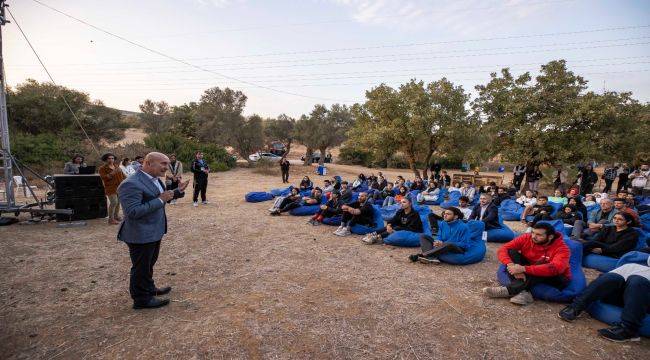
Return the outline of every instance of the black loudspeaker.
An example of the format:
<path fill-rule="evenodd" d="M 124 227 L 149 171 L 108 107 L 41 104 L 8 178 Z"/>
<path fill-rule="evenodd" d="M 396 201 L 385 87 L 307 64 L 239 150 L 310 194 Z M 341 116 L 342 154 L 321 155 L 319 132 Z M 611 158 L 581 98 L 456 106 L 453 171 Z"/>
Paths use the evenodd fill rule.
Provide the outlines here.
<path fill-rule="evenodd" d="M 105 196 L 103 183 L 99 175 L 94 174 L 90 175 L 54 175 L 55 194 L 57 199 L 86 198 Z"/>
<path fill-rule="evenodd" d="M 105 218 L 107 215 L 107 202 L 102 181 L 98 175 L 95 174 L 91 175 L 54 175 L 54 181 L 56 198 L 55 205 L 55 209 L 73 209 L 73 215 L 57 215 L 57 220 L 63 221 L 72 220 L 84 220 L 100 218 Z"/>

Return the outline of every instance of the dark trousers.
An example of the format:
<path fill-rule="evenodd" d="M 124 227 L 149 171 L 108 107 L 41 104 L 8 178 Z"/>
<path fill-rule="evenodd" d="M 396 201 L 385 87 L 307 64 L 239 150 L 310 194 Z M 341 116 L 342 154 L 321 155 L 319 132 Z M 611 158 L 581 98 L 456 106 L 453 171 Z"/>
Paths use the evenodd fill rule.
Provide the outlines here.
<path fill-rule="evenodd" d="M 372 225 L 363 219 L 348 212 L 344 212 L 343 211 L 341 224 L 346 227 L 351 227 L 356 224 L 365 225 Z"/>
<path fill-rule="evenodd" d="M 580 193 L 582 196 L 586 196 L 586 194 L 589 194 L 593 193 L 593 189 L 594 185 L 593 183 L 589 183 L 581 185 L 581 189 Z"/>
<path fill-rule="evenodd" d="M 610 193 L 608 192 L 611 191 L 612 185 L 614 180 L 606 179 L 605 180 L 605 186 L 602 192 L 606 193 Z"/>
<path fill-rule="evenodd" d="M 528 290 L 535 285 L 542 283 L 561 289 L 567 286 L 568 281 L 569 280 L 562 276 L 544 277 L 534 276 L 527 274 L 525 280 L 518 279 L 510 275 L 511 280 L 511 284 L 507 286 L 510 295 L 516 295 L 525 290 Z M 531 265 L 521 254 L 521 253 L 515 250 L 509 250 L 508 253 L 513 263 L 521 265 Z"/>
<path fill-rule="evenodd" d="M 595 301 L 600 301 L 614 305 L 622 306 L 623 310 L 621 318 L 623 327 L 632 332 L 637 333 L 644 318 L 650 309 L 650 281 L 642 276 L 634 275 L 628 277 L 627 281 L 620 275 L 613 273 L 605 273 L 592 282 L 574 301 L 572 305 L 576 310 L 582 311 Z"/>
<path fill-rule="evenodd" d="M 329 218 L 333 217 L 338 216 L 340 215 L 340 211 L 336 211 L 329 208 L 328 208 L 324 210 L 320 209 L 320 211 L 319 209 L 316 215 L 318 216 L 322 216 L 324 218 Z"/>
<path fill-rule="evenodd" d="M 438 221 L 443 219 L 444 218 L 436 214 L 432 211 L 428 216 L 429 223 L 431 228 L 431 231 L 434 236 L 437 235 L 438 231 Z"/>
<path fill-rule="evenodd" d="M 628 175 L 626 174 L 623 174 L 619 175 L 616 193 L 622 192 L 620 191 L 622 190 L 627 190 L 628 188 L 627 184 L 628 180 Z"/>
<path fill-rule="evenodd" d="M 433 245 L 434 239 L 433 237 L 424 234 L 420 236 L 422 256 L 427 257 L 436 257 L 443 254 L 451 252 L 452 253 L 464 253 L 465 250 L 452 243 L 444 243 L 440 246 L 436 247 Z"/>
<path fill-rule="evenodd" d="M 194 185 L 193 202 L 197 202 L 198 200 L 199 193 L 200 193 L 202 202 L 203 201 L 204 203 L 206 200 L 207 183 L 208 183 L 207 179 L 203 180 L 195 180 Z"/>
<path fill-rule="evenodd" d="M 283 183 L 288 183 L 289 177 L 289 171 L 282 170 L 282 179 Z"/>
<path fill-rule="evenodd" d="M 160 246 L 160 241 L 142 244 L 135 244 L 127 243 L 132 264 L 130 272 L 130 283 L 129 288 L 130 294 L 135 303 L 143 304 L 149 301 L 155 292 L 155 286 L 153 278 L 153 269 L 158 257 Z"/>
<path fill-rule="evenodd" d="M 280 208 L 278 209 L 280 213 L 284 212 L 287 212 L 291 210 L 295 209 L 301 206 L 301 202 L 289 201 L 291 202 L 289 202 L 285 204 L 281 204 Z"/>
<path fill-rule="evenodd" d="M 521 176 L 514 176 L 513 179 L 513 184 L 517 191 L 520 191 L 521 185 L 524 178 L 524 175 L 519 175 Z"/>

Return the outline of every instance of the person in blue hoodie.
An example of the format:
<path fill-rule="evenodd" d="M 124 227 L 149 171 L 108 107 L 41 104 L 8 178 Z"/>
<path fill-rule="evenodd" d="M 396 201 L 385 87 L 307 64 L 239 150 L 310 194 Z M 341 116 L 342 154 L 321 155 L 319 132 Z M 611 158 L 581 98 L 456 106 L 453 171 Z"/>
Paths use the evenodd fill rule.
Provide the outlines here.
<path fill-rule="evenodd" d="M 443 221 L 438 222 L 438 241 L 431 236 L 425 235 L 420 235 L 421 249 L 421 254 L 410 255 L 409 259 L 413 262 L 419 261 L 423 263 L 440 263 L 438 256 L 448 252 L 459 253 L 463 253 L 469 249 L 472 241 L 468 225 L 462 220 L 463 216 L 462 212 L 457 207 L 451 207 L 443 211 Z"/>

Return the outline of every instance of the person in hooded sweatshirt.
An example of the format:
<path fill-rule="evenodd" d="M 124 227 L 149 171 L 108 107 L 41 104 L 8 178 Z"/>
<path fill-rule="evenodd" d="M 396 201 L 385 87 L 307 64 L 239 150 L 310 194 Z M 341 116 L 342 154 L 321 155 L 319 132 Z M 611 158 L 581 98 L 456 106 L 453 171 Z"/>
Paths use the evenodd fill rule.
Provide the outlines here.
<path fill-rule="evenodd" d="M 446 253 L 464 253 L 469 250 L 472 245 L 472 241 L 468 225 L 462 220 L 463 216 L 462 212 L 457 207 L 450 207 L 442 212 L 443 220 L 438 222 L 437 236 L 438 240 L 436 240 L 432 237 L 424 234 L 420 236 L 421 249 L 421 253 L 410 255 L 409 259 L 413 262 L 419 261 L 423 263 L 440 263 L 439 256 Z"/>
<path fill-rule="evenodd" d="M 391 220 L 389 220 L 386 226 L 376 232 L 371 233 L 362 238 L 362 242 L 369 245 L 373 244 L 382 243 L 384 238 L 397 231 L 409 231 L 419 233 L 423 233 L 423 225 L 418 212 L 413 207 L 410 198 L 406 197 L 400 200 L 400 207 Z"/>
<path fill-rule="evenodd" d="M 617 306 L 622 307 L 621 322 L 611 327 L 598 330 L 598 335 L 615 342 L 640 341 L 639 331 L 650 306 L 650 256 L 645 265 L 635 263 L 625 264 L 607 273 L 603 274 L 588 285 L 581 294 L 574 299 L 572 303 L 561 310 L 558 315 L 563 320 L 571 322 L 577 319 L 583 311 L 596 301 L 600 301 Z"/>
<path fill-rule="evenodd" d="M 571 275 L 569 263 L 570 251 L 563 239 L 563 235 L 555 230 L 552 225 L 545 223 L 538 223 L 533 226 L 532 233 L 525 233 L 505 244 L 497 251 L 497 257 L 502 264 L 506 265 L 511 282 L 508 286 L 487 287 L 482 290 L 485 295 L 492 298 L 510 298 L 510 302 L 519 305 L 527 305 L 533 302 L 533 298 L 530 292 L 531 288 L 538 284 L 544 284 L 561 289 L 565 288 L 570 281 Z"/>

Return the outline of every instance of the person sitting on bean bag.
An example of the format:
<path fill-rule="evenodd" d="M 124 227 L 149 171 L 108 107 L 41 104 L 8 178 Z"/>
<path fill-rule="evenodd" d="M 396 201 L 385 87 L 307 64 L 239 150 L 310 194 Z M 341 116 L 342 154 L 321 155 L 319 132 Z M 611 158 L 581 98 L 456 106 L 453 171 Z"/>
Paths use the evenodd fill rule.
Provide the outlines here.
<path fill-rule="evenodd" d="M 468 220 L 471 215 L 473 211 L 473 208 L 469 207 L 470 199 L 466 196 L 461 196 L 459 199 L 459 205 L 457 208 L 461 211 L 462 215 L 461 220 Z"/>
<path fill-rule="evenodd" d="M 526 190 L 525 194 L 520 197 L 516 199 L 516 202 L 526 207 L 532 206 L 536 204 L 537 200 L 532 191 L 528 190 Z"/>
<path fill-rule="evenodd" d="M 417 202 L 421 204 L 427 201 L 438 201 L 440 189 L 437 181 L 431 180 L 428 184 L 427 188 L 421 192 L 417 196 Z"/>
<path fill-rule="evenodd" d="M 269 210 L 270 214 L 275 216 L 280 214 L 279 210 L 284 208 L 295 202 L 299 205 L 301 201 L 301 197 L 299 191 L 299 189 L 294 187 L 295 188 L 291 188 L 291 193 L 287 196 L 282 197 L 278 197 L 275 201 L 273 206 Z"/>
<path fill-rule="evenodd" d="M 310 195 L 298 199 L 298 202 L 292 196 L 292 200 L 283 206 L 281 206 L 270 214 L 275 216 L 282 214 L 280 213 L 288 212 L 299 207 L 303 205 L 313 205 L 320 204 L 322 199 L 322 194 L 321 189 L 317 187 L 312 191 Z M 291 190 L 293 194 L 295 188 Z"/>
<path fill-rule="evenodd" d="M 527 206 L 522 213 L 521 222 L 531 227 L 535 225 L 538 221 L 545 220 L 552 220 L 553 218 L 551 214 L 553 211 L 553 207 L 548 204 L 548 196 L 539 196 L 535 205 Z M 526 218 L 528 216 L 533 216 L 533 220 L 529 222 Z"/>
<path fill-rule="evenodd" d="M 468 219 L 471 220 L 477 220 L 482 221 L 485 225 L 485 231 L 495 229 L 501 228 L 501 224 L 499 222 L 498 213 L 498 209 L 492 202 L 492 196 L 487 193 L 482 193 L 479 198 L 479 203 L 473 209 Z"/>
<path fill-rule="evenodd" d="M 417 190 L 421 191 L 425 189 L 425 187 L 423 181 L 421 177 L 417 176 L 414 181 L 410 188 L 410 190 Z"/>
<path fill-rule="evenodd" d="M 324 218 L 328 218 L 337 216 L 341 215 L 341 210 L 342 202 L 340 198 L 340 193 L 337 191 L 333 191 L 330 198 L 326 204 L 321 205 L 319 211 L 307 222 L 310 224 L 316 226 L 321 224 Z"/>
<path fill-rule="evenodd" d="M 569 225 L 574 226 L 577 220 L 579 221 L 575 206 L 571 205 L 566 205 L 559 211 L 558 211 L 554 217 L 557 220 L 561 220 L 565 225 Z"/>
<path fill-rule="evenodd" d="M 570 322 L 576 320 L 583 311 L 596 301 L 601 301 L 623 307 L 620 324 L 607 328 L 598 330 L 599 335 L 609 340 L 617 342 L 632 341 L 640 341 L 639 330 L 650 306 L 650 258 L 648 258 L 648 266 L 637 264 L 625 264 L 607 273 L 603 274 L 588 285 L 582 293 L 574 299 L 572 303 L 564 308 L 559 313 L 559 317 L 563 320 Z"/>
<path fill-rule="evenodd" d="M 373 196 L 375 200 L 383 200 L 384 202 L 388 201 L 386 199 L 390 197 L 392 198 L 395 195 L 393 191 L 394 184 L 392 182 L 388 182 L 386 186 L 380 191 L 375 193 Z"/>
<path fill-rule="evenodd" d="M 361 173 L 353 183 L 352 185 L 352 189 L 354 190 L 356 189 L 366 182 L 367 180 L 366 176 L 362 173 Z"/>
<path fill-rule="evenodd" d="M 421 253 L 410 255 L 409 259 L 413 262 L 419 261 L 423 263 L 440 263 L 438 256 L 449 252 L 458 253 L 463 253 L 471 246 L 471 237 L 469 229 L 466 223 L 462 221 L 463 214 L 458 208 L 454 207 L 450 207 L 442 212 L 444 224 L 439 225 L 438 232 L 438 241 L 430 236 L 422 234 L 420 237 L 421 249 Z"/>
<path fill-rule="evenodd" d="M 302 191 L 307 190 L 311 190 L 313 187 L 313 183 L 308 176 L 305 176 L 301 182 L 299 186 L 299 189 Z"/>
<path fill-rule="evenodd" d="M 554 196 L 548 198 L 548 201 L 565 205 L 568 203 L 568 200 L 564 195 L 560 189 L 556 189 L 554 192 Z"/>
<path fill-rule="evenodd" d="M 590 239 L 606 227 L 613 226 L 613 216 L 618 212 L 614 207 L 614 202 L 610 199 L 603 199 L 601 201 L 599 210 L 591 213 L 587 221 L 577 220 L 574 224 L 574 228 L 571 235 L 572 239 L 583 242 Z M 586 224 L 587 229 L 584 228 Z"/>
<path fill-rule="evenodd" d="M 341 184 L 341 191 L 340 189 L 341 196 L 340 196 L 342 204 L 346 204 L 352 201 L 353 193 L 349 186 L 349 183 L 346 181 L 342 181 Z"/>
<path fill-rule="evenodd" d="M 400 201 L 401 207 L 387 224 L 385 227 L 376 232 L 372 232 L 361 239 L 364 243 L 369 245 L 378 243 L 382 243 L 385 238 L 396 231 L 409 231 L 419 233 L 423 233 L 423 225 L 419 213 L 413 209 L 411 201 L 407 196 Z"/>
<path fill-rule="evenodd" d="M 510 302 L 520 305 L 528 305 L 534 301 L 530 291 L 534 285 L 543 283 L 561 289 L 565 288 L 571 277 L 569 262 L 570 256 L 570 251 L 563 239 L 563 235 L 555 230 L 552 225 L 545 223 L 536 223 L 531 232 L 523 234 L 503 245 L 497 252 L 497 257 L 502 264 L 506 265 L 511 281 L 510 285 L 506 286 L 488 287 L 481 289 L 484 294 L 492 298 L 510 298 Z"/>
<path fill-rule="evenodd" d="M 334 191 L 334 186 L 329 179 L 325 179 L 324 181 L 324 185 L 322 191 L 323 194 L 332 193 L 330 192 Z"/>
<path fill-rule="evenodd" d="M 466 196 L 469 200 L 470 204 L 472 202 L 476 193 L 476 188 L 472 186 L 472 183 L 468 181 L 462 183 L 460 190 L 462 196 Z"/>
<path fill-rule="evenodd" d="M 405 198 L 408 194 L 408 189 L 405 185 L 401 185 L 398 189 L 399 190 L 397 194 L 393 197 L 388 197 L 384 200 L 383 207 L 389 206 L 394 204 L 397 203 L 401 202 L 401 199 Z"/>
<path fill-rule="evenodd" d="M 344 237 L 351 235 L 351 229 L 354 224 L 367 225 L 373 225 L 374 221 L 374 209 L 368 198 L 367 192 L 360 192 L 358 198 L 358 200 L 349 204 L 343 205 L 341 206 L 342 214 L 342 221 L 340 226 L 334 232 L 335 235 Z"/>
<path fill-rule="evenodd" d="M 635 249 L 638 242 L 638 232 L 631 226 L 634 220 L 630 214 L 624 212 L 620 212 L 614 215 L 613 220 L 614 226 L 606 227 L 595 236 L 593 240 L 583 243 L 583 254 L 586 255 L 592 253 L 615 258 L 619 258 L 626 253 Z"/>
<path fill-rule="evenodd" d="M 510 195 L 507 193 L 507 189 L 503 187 L 498 187 L 496 196 L 493 198 L 492 202 L 493 202 L 495 206 L 499 207 L 504 200 L 509 199 L 510 199 Z"/>
<path fill-rule="evenodd" d="M 631 226 L 634 227 L 639 227 L 640 225 L 640 218 L 637 212 L 633 209 L 629 207 L 628 207 L 626 199 L 622 198 L 615 198 L 614 201 L 614 206 L 618 213 L 626 213 L 633 217 L 633 222 Z"/>

